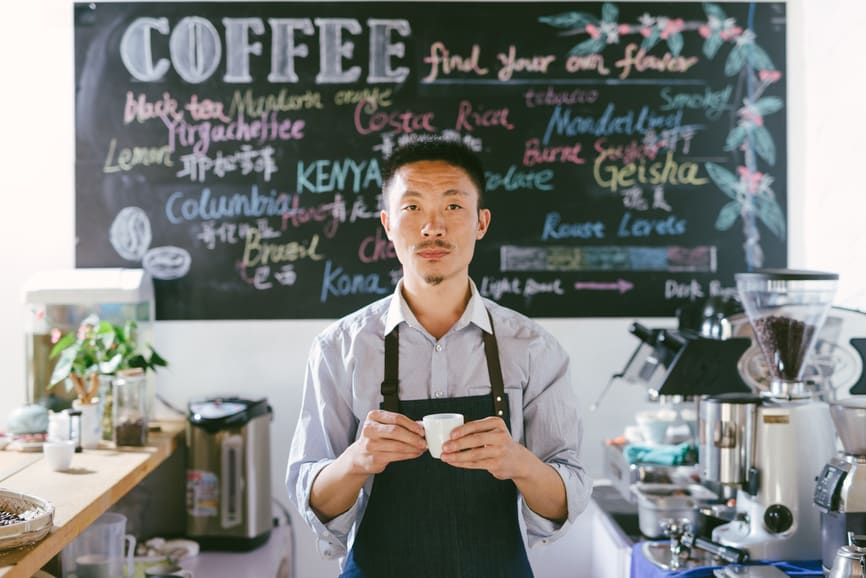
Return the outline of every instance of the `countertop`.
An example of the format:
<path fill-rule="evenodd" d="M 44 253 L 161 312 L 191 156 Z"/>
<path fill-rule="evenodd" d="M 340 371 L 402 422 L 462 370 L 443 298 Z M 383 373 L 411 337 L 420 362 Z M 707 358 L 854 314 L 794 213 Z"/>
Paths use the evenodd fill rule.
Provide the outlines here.
<path fill-rule="evenodd" d="M 182 438 L 186 421 L 159 422 L 160 431 L 149 433 L 148 446 L 139 448 L 132 447 L 95 449 L 75 454 L 70 470 L 60 472 L 51 471 L 41 453 L 23 453 L 11 451 L 0 451 L 0 488 L 35 496 L 49 501 L 55 505 L 54 525 L 49 534 L 37 543 L 21 548 L 0 552 L 0 578 L 30 578 L 98 517 L 108 509 L 174 452 Z"/>

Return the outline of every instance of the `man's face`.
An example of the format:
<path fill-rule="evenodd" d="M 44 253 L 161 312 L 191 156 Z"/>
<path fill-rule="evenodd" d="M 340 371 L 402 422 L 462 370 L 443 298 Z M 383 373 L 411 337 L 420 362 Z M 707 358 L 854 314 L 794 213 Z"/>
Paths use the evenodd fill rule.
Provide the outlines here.
<path fill-rule="evenodd" d="M 388 210 L 381 213 L 381 220 L 388 237 L 393 243 L 404 272 L 404 284 L 437 285 L 448 280 L 467 277 L 469 264 L 473 258 L 475 242 L 483 237 L 489 225 L 491 215 L 487 209 L 478 210 L 478 190 L 465 171 L 443 161 L 419 161 L 401 167 L 395 174 L 390 186 L 386 191 Z"/>

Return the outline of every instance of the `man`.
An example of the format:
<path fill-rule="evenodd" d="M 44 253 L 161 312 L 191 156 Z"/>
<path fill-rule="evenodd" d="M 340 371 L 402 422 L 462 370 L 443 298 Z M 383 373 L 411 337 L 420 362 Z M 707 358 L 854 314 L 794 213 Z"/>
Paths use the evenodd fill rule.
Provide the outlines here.
<path fill-rule="evenodd" d="M 384 208 L 380 218 L 404 271 L 395 293 L 336 322 L 317 338 L 310 353 L 300 418 L 291 448 L 287 480 L 290 495 L 319 538 L 320 551 L 327 557 L 347 554 L 340 576 L 384 578 L 532 577 L 519 528 L 518 504 L 525 520 L 529 544 L 557 538 L 586 506 L 591 484 L 579 460 L 581 428 L 569 376 L 569 357 L 552 336 L 526 317 L 481 297 L 468 273 L 476 241 L 483 238 L 491 222 L 491 212 L 483 207 L 484 173 L 480 161 L 467 147 L 451 142 L 429 139 L 396 150 L 383 167 Z M 420 421 L 424 415 L 444 412 L 463 413 L 466 423 L 452 432 L 439 461 L 428 454 Z"/>

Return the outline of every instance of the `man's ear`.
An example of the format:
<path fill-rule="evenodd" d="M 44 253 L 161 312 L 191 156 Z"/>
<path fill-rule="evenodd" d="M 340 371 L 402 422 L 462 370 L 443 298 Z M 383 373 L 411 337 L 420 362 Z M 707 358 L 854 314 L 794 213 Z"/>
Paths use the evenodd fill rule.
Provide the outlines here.
<path fill-rule="evenodd" d="M 390 225 L 387 211 L 383 210 L 380 213 L 380 221 L 385 231 L 387 238 L 391 241 L 390 229 Z"/>
<path fill-rule="evenodd" d="M 489 227 L 491 219 L 491 215 L 490 210 L 485 208 L 479 210 L 479 214 L 477 234 L 476 238 L 479 240 L 483 238 L 487 231 Z"/>

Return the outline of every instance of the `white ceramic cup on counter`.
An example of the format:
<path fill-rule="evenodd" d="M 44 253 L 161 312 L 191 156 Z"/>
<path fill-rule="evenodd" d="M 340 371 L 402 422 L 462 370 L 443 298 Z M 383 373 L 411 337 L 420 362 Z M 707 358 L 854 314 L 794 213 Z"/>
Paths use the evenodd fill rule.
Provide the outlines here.
<path fill-rule="evenodd" d="M 43 443 L 42 449 L 49 467 L 55 471 L 61 471 L 68 470 L 70 467 L 75 448 L 75 442 L 71 440 L 49 440 Z"/>
<path fill-rule="evenodd" d="M 432 414 L 425 416 L 422 421 L 425 431 L 425 436 L 430 454 L 434 458 L 439 459 L 442 451 L 442 445 L 450 439 L 450 435 L 453 429 L 464 424 L 464 418 L 462 414 L 454 413 L 442 413 L 440 414 Z"/>

